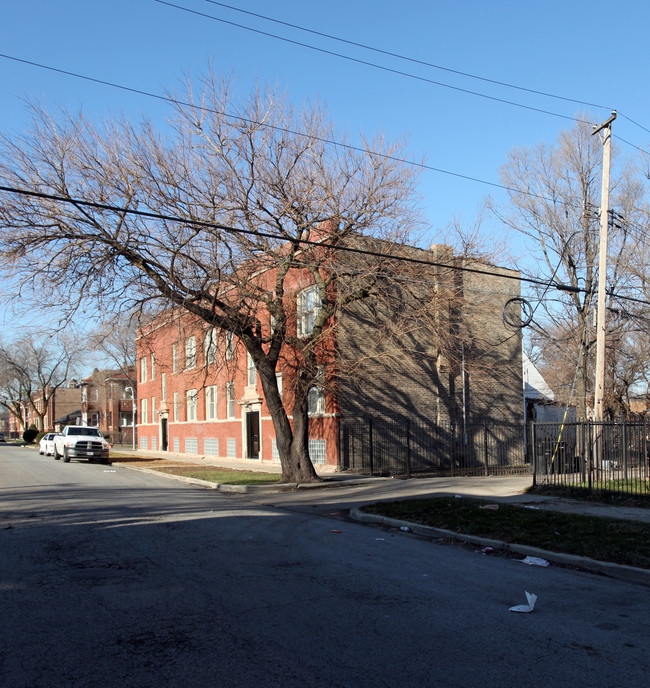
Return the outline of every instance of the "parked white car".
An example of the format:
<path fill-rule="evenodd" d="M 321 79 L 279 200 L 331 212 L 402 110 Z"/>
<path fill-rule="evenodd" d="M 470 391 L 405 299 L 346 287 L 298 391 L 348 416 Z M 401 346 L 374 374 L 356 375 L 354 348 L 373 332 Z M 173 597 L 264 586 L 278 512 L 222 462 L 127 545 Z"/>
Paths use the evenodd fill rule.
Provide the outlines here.
<path fill-rule="evenodd" d="M 53 455 L 55 460 L 62 459 L 65 463 L 70 462 L 71 458 L 86 458 L 90 461 L 97 459 L 103 464 L 109 464 L 109 443 L 103 436 L 98 427 L 70 425 L 64 427 L 62 432 L 55 434 L 53 442 Z"/>
<path fill-rule="evenodd" d="M 50 456 L 54 454 L 54 441 L 55 433 L 46 433 L 41 439 L 39 443 L 39 454 L 42 455 Z"/>

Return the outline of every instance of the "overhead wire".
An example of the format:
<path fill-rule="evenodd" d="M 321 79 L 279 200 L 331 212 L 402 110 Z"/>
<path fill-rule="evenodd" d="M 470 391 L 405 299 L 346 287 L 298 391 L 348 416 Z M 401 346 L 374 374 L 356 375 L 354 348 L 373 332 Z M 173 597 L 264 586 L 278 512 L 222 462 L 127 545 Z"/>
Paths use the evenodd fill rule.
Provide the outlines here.
<path fill-rule="evenodd" d="M 366 44 L 312 29 L 258 13 L 213 0 L 205 0 L 207 3 L 218 6 L 294 29 L 367 50 L 445 72 L 533 94 L 591 107 L 612 110 L 608 106 L 584 101 L 513 84 L 506 82 L 466 72 L 415 58 Z M 153 0 L 161 4 L 171 4 L 160 0 Z"/>
<path fill-rule="evenodd" d="M 332 244 L 326 242 L 303 239 L 293 239 L 269 232 L 232 227 L 224 224 L 140 210 L 80 199 L 0 185 L 0 191 L 61 202 L 77 206 L 83 206 L 156 220 L 166 221 L 220 230 L 232 234 L 243 234 L 306 245 L 332 249 L 357 254 L 432 267 L 436 267 L 531 284 L 548 288 L 548 281 L 502 272 L 497 272 L 462 266 L 451 266 L 445 263 L 400 255 L 395 255 L 372 250 Z M 586 289 L 556 283 L 551 285 L 554 290 L 589 293 Z M 608 292 L 611 296 L 624 300 L 632 301 L 650 306 L 650 301 L 615 294 Z M 404 247 L 420 251 L 425 251 L 414 247 Z M 507 270 L 512 273 L 517 271 Z"/>
<path fill-rule="evenodd" d="M 164 0 L 153 0 L 159 4 L 174 8 L 182 11 L 288 43 L 406 77 L 490 100 L 556 117 L 593 125 L 594 123 L 571 116 L 497 97 L 437 81 L 395 69 L 295 40 L 228 20 Z M 521 86 L 439 65 L 326 33 L 307 28 L 302 26 L 212 0 L 204 0 L 208 3 L 262 19 L 294 29 L 420 65 L 488 83 L 570 103 L 603 109 L 614 110 L 604 105 Z M 645 154 L 650 155 L 647 151 L 614 133 L 613 137 Z M 618 112 L 619 115 L 645 131 L 650 130 L 628 116 Z"/>
<path fill-rule="evenodd" d="M 195 15 L 261 35 L 349 61 L 415 80 L 449 89 L 470 95 L 555 117 L 575 122 L 575 117 L 516 102 L 438 81 L 414 74 L 336 52 L 284 37 L 265 31 L 227 20 L 196 10 L 188 8 L 163 0 L 155 0 L 155 2 Z"/>
<path fill-rule="evenodd" d="M 426 171 L 433 172 L 472 182 L 549 202 L 558 202 L 557 199 L 547 197 L 529 190 L 525 190 L 509 186 L 496 182 L 453 171 L 408 159 L 390 155 L 351 144 L 259 121 L 165 95 L 90 76 L 18 57 L 4 53 L 0 53 L 0 58 L 28 65 L 67 76 L 147 97 L 161 101 L 219 115 L 230 119 L 263 127 L 276 131 L 306 138 L 343 149 L 362 153 L 397 162 L 422 169 Z M 561 205 L 571 207 L 578 206 L 567 201 L 559 201 Z"/>

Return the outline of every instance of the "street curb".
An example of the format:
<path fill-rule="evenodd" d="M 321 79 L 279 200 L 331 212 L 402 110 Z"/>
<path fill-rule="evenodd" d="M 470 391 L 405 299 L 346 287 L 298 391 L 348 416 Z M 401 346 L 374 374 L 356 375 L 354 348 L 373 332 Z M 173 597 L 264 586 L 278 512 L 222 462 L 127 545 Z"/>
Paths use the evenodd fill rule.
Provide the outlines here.
<path fill-rule="evenodd" d="M 450 539 L 512 552 L 528 556 L 538 557 L 557 564 L 574 567 L 583 570 L 650 587 L 650 570 L 596 560 L 581 556 L 549 551 L 534 547 L 463 534 L 444 529 L 432 527 L 361 511 L 361 507 L 353 507 L 350 512 L 350 517 L 354 520 L 365 523 L 372 523 L 394 528 L 408 528 L 408 531 L 422 537 Z"/>
<path fill-rule="evenodd" d="M 250 493 L 262 493 L 285 492 L 320 489 L 334 489 L 364 484 L 375 483 L 383 478 L 374 478 L 346 480 L 333 480 L 325 478 L 322 482 L 312 483 L 282 483 L 267 485 L 238 485 L 217 483 L 184 476 L 177 475 L 154 469 L 124 464 L 119 462 L 111 462 L 111 465 L 132 470 L 158 475 L 185 483 L 191 484 L 225 493 L 241 494 Z"/>

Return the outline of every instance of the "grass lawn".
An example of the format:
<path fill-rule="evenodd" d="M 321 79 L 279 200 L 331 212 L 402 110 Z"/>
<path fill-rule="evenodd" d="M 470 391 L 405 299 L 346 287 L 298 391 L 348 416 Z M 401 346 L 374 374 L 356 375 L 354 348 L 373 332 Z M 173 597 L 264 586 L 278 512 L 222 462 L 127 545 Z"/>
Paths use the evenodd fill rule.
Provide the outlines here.
<path fill-rule="evenodd" d="M 263 485 L 277 483 L 280 479 L 282 475 L 275 473 L 269 473 L 221 468 L 216 466 L 203 468 L 192 466 L 184 466 L 154 467 L 150 467 L 161 472 L 193 478 L 223 484 L 250 485 Z"/>
<path fill-rule="evenodd" d="M 278 473 L 270 473 L 254 471 L 231 469 L 211 465 L 203 466 L 194 464 L 182 463 L 165 458 L 136 456 L 131 454 L 116 452 L 110 452 L 110 461 L 127 465 L 140 466 L 152 470 L 224 484 L 255 485 L 264 485 L 278 482 L 282 476 Z"/>
<path fill-rule="evenodd" d="M 641 522 L 555 512 L 539 509 L 532 509 L 500 503 L 498 509 L 482 508 L 492 502 L 469 498 L 442 497 L 377 503 L 362 507 L 362 511 L 453 531 L 458 533 L 500 540 L 508 543 L 533 546 L 552 551 L 584 556 L 600 560 L 646 568 L 650 568 L 650 524 Z"/>

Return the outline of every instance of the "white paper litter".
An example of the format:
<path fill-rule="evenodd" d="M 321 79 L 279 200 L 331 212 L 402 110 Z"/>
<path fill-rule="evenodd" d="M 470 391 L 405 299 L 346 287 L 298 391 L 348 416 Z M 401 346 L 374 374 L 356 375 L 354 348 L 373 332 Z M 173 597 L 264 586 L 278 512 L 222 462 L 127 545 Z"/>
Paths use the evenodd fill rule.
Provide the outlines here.
<path fill-rule="evenodd" d="M 525 593 L 528 601 L 528 604 L 513 606 L 508 610 L 514 612 L 519 612 L 528 613 L 533 611 L 537 598 L 535 594 L 530 593 L 526 591 Z"/>
<path fill-rule="evenodd" d="M 530 556 L 526 556 L 523 560 L 520 560 L 520 562 L 529 565 L 540 566 L 544 567 L 549 566 L 549 562 L 542 558 L 534 557 Z"/>

